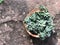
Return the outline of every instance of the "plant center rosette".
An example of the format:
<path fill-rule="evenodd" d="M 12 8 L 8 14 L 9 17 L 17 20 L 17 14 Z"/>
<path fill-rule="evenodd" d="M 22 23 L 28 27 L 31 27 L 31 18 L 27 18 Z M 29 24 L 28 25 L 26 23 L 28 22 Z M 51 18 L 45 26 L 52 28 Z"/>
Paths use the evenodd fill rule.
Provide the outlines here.
<path fill-rule="evenodd" d="M 24 23 L 25 23 L 27 28 L 30 32 L 34 34 L 39 35 L 40 39 L 42 40 L 46 39 L 46 38 L 51 36 L 52 31 L 54 28 L 53 22 L 53 18 L 51 14 L 50 16 L 50 14 L 45 6 L 41 6 L 39 7 L 40 11 L 38 12 L 33 13 L 32 15 L 27 17 L 24 19 Z"/>

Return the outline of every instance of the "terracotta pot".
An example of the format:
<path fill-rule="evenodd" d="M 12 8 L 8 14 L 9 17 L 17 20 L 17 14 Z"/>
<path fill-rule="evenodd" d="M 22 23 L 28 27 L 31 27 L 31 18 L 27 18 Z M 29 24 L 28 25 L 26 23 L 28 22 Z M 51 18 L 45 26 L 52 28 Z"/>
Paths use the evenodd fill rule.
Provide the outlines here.
<path fill-rule="evenodd" d="M 25 28 L 28 34 L 32 36 L 33 37 L 39 38 L 39 35 L 32 34 L 32 33 L 28 31 L 30 30 L 27 30 L 26 24 L 23 22 Z M 41 11 L 40 10 L 36 8 L 37 9 L 34 9 L 30 12 L 29 13 L 25 18 L 32 15 L 33 13 L 37 12 Z"/>

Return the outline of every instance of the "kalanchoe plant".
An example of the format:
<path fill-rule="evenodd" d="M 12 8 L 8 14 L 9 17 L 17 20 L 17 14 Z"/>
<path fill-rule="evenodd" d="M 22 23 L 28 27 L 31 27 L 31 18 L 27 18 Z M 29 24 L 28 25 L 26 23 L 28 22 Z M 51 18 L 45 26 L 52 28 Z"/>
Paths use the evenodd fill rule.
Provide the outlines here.
<path fill-rule="evenodd" d="M 39 7 L 40 11 L 38 12 L 33 13 L 31 16 L 25 18 L 24 23 L 28 25 L 26 26 L 28 30 L 32 33 L 39 35 L 41 40 L 47 39 L 46 38 L 51 36 L 52 30 L 54 29 L 53 20 L 52 16 L 50 14 L 45 6 L 41 6 Z"/>

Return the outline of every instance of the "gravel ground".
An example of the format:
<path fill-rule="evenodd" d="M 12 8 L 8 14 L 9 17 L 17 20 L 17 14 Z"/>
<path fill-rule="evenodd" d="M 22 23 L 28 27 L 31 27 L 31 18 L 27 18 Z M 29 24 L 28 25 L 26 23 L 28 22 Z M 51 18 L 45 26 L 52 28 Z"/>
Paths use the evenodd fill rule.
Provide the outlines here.
<path fill-rule="evenodd" d="M 4 0 L 4 3 L 0 4 L 0 45 L 56 45 L 57 42 L 57 45 L 60 45 L 60 7 L 59 3 L 60 5 L 60 0 L 56 1 L 58 0 Z M 55 29 L 57 33 L 57 37 L 56 39 L 56 35 L 54 35 L 47 40 L 49 41 L 44 43 L 44 41 L 42 41 L 39 39 L 34 38 L 28 35 L 26 32 L 22 22 L 27 14 L 33 9 L 38 7 L 40 5 L 45 5 L 48 9 L 52 16 L 53 15 L 55 17 L 54 20 L 55 25 Z M 58 39 L 58 43 L 57 41 Z"/>

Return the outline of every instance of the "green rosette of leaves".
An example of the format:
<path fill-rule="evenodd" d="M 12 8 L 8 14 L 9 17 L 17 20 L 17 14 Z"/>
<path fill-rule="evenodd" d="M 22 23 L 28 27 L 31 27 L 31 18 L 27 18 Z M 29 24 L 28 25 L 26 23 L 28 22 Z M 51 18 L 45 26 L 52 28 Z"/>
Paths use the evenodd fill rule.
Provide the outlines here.
<path fill-rule="evenodd" d="M 40 12 L 36 12 L 31 15 L 32 16 L 27 17 L 24 19 L 24 23 L 28 25 L 26 26 L 28 30 L 34 33 L 35 34 L 39 35 L 41 40 L 45 40 L 46 38 L 51 36 L 52 31 L 54 28 L 53 22 L 53 18 L 51 14 L 50 16 L 50 13 L 49 13 L 47 8 L 46 7 L 41 5 L 39 8 L 40 10 Z"/>

